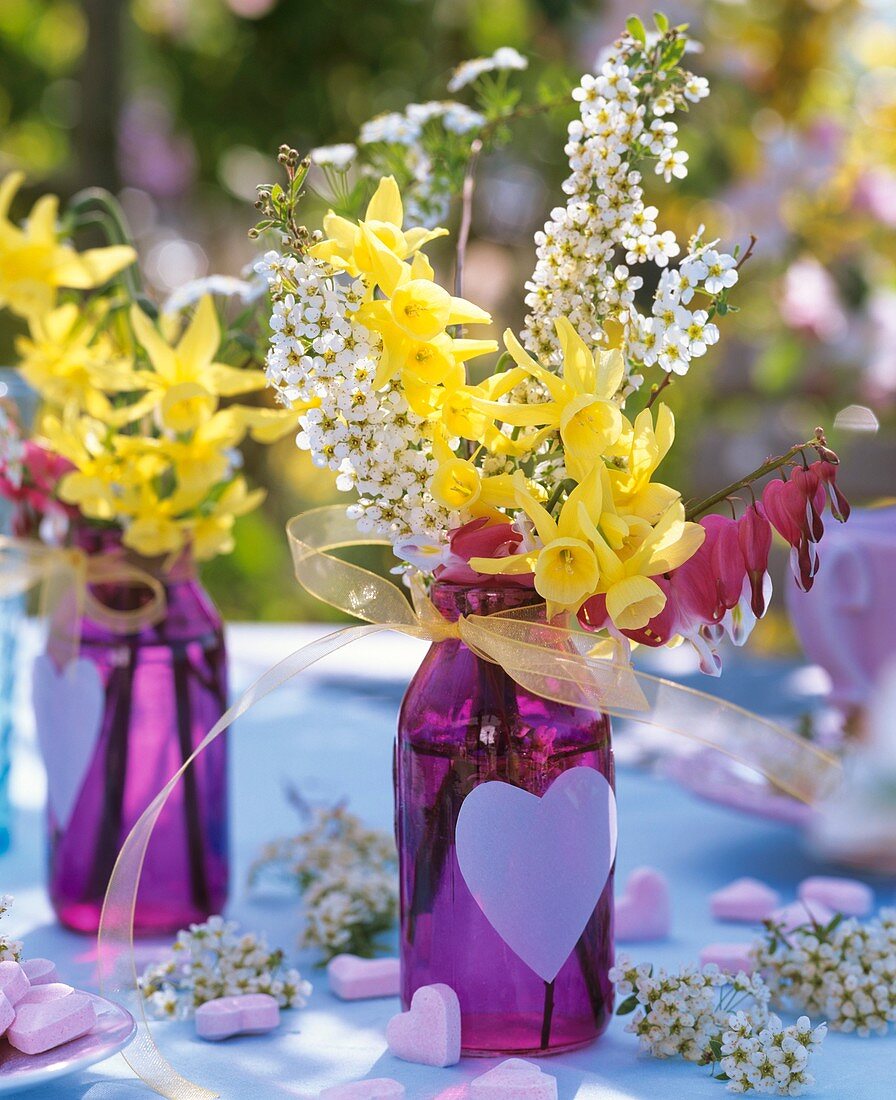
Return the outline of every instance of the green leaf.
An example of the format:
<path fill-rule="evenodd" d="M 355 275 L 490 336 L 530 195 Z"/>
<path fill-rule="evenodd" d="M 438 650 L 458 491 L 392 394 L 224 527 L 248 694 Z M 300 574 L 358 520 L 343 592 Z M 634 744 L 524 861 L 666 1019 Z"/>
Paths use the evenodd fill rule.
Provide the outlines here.
<path fill-rule="evenodd" d="M 642 45 L 646 45 L 647 40 L 646 31 L 642 21 L 637 15 L 631 15 L 626 22 L 626 26 L 628 31 L 634 39 L 642 43 Z"/>
<path fill-rule="evenodd" d="M 655 11 L 654 14 L 654 20 L 656 27 L 659 32 L 665 34 L 668 30 L 670 25 L 667 17 L 663 12 Z"/>
<path fill-rule="evenodd" d="M 680 61 L 684 54 L 686 47 L 686 39 L 682 36 L 675 40 L 664 53 L 661 65 L 662 68 L 668 70 L 674 68 Z"/>
<path fill-rule="evenodd" d="M 616 1015 L 625 1015 L 630 1013 L 636 1009 L 639 1003 L 636 994 L 632 994 L 619 1005 L 616 1011 Z"/>
<path fill-rule="evenodd" d="M 715 1075 L 714 1079 L 721 1081 L 726 1081 L 730 1080 L 729 1076 L 726 1073 L 722 1072 L 716 1075 Z"/>

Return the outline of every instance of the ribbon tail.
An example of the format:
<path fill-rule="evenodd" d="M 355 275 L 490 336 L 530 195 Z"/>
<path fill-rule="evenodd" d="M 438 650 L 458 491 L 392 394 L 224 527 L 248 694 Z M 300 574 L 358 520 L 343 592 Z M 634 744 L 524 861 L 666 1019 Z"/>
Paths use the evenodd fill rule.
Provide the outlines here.
<path fill-rule="evenodd" d="M 364 624 L 345 628 L 307 644 L 264 673 L 222 716 L 139 818 L 121 848 L 109 882 L 101 916 L 98 938 L 98 954 L 101 994 L 127 1004 L 137 1020 L 137 1035 L 123 1056 L 136 1074 L 154 1091 L 168 1100 L 213 1100 L 218 1094 L 185 1078 L 166 1061 L 153 1040 L 143 998 L 140 992 L 135 958 L 133 925 L 138 890 L 144 861 L 151 834 L 168 798 L 184 773 L 198 756 L 234 722 L 264 698 L 319 660 L 362 637 L 400 627 L 387 624 Z"/>

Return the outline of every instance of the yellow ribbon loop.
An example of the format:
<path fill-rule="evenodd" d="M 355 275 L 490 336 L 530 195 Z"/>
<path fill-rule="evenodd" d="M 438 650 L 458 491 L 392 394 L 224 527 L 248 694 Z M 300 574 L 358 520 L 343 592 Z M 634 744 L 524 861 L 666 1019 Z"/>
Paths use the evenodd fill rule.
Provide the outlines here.
<path fill-rule="evenodd" d="M 127 1003 L 139 1021 L 138 1037 L 124 1053 L 133 1070 L 155 1091 L 169 1100 L 211 1100 L 216 1094 L 182 1077 L 164 1058 L 153 1041 L 140 990 L 133 949 L 134 912 L 144 858 L 155 823 L 173 789 L 196 758 L 235 721 L 262 699 L 317 661 L 360 638 L 390 629 L 428 641 L 465 646 L 500 666 L 521 686 L 546 698 L 646 722 L 714 748 L 751 767 L 797 799 L 810 803 L 828 793 L 839 779 L 839 761 L 783 727 L 710 695 L 634 670 L 628 663 L 608 661 L 588 654 L 594 639 L 578 630 L 546 621 L 544 604 L 487 616 L 470 615 L 450 624 L 437 611 L 418 582 L 411 585 L 411 600 L 397 585 L 335 555 L 338 550 L 389 543 L 362 537 L 341 506 L 316 509 L 291 520 L 287 531 L 297 579 L 304 589 L 325 603 L 370 624 L 345 628 L 302 647 L 263 675 L 231 706 L 144 812 L 124 842 L 108 885 L 99 934 L 101 991 Z"/>
<path fill-rule="evenodd" d="M 22 596 L 35 589 L 40 591 L 40 616 L 50 623 L 49 650 L 61 669 L 79 654 L 82 617 L 86 618 L 118 635 L 135 634 L 162 621 L 168 611 L 164 583 L 159 575 L 121 555 L 107 553 L 90 555 L 79 549 L 52 547 L 33 540 L 0 537 L 0 599 Z M 150 596 L 139 608 L 125 610 L 114 609 L 103 602 L 93 589 L 107 585 L 146 589 Z"/>

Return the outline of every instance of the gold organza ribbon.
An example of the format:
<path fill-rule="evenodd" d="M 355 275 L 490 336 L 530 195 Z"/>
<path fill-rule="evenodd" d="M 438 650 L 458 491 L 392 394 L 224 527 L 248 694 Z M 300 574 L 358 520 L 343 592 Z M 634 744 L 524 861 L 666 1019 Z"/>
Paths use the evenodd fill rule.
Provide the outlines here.
<path fill-rule="evenodd" d="M 40 590 L 40 616 L 50 623 L 49 648 L 57 665 L 62 669 L 79 654 L 80 642 L 80 622 L 84 617 L 116 634 L 125 635 L 138 632 L 163 620 L 167 610 L 164 584 L 154 572 L 136 565 L 126 557 L 108 553 L 90 555 L 79 549 L 50 547 L 35 540 L 4 537 L 0 538 L 0 599 L 20 597 L 34 589 Z M 120 610 L 106 606 L 91 590 L 100 585 L 121 585 L 147 589 L 150 598 L 140 607 L 130 610 Z"/>
<path fill-rule="evenodd" d="M 138 1035 L 124 1054 L 132 1068 L 157 1093 L 172 1100 L 211 1100 L 216 1094 L 181 1076 L 164 1058 L 153 1040 L 139 988 L 133 945 L 133 919 L 142 866 L 155 823 L 178 780 L 207 746 L 258 702 L 317 661 L 359 639 L 388 629 L 433 642 L 456 637 L 485 659 L 497 663 L 521 686 L 546 698 L 646 722 L 711 746 L 751 767 L 796 798 L 811 803 L 829 791 L 840 777 L 838 761 L 779 725 L 716 698 L 637 671 L 630 666 L 588 656 L 593 641 L 581 632 L 545 622 L 543 605 L 495 615 L 466 617 L 448 624 L 418 588 L 410 603 L 401 588 L 364 568 L 336 557 L 335 550 L 388 543 L 362 537 L 341 506 L 312 510 L 292 520 L 287 529 L 297 580 L 307 591 L 330 606 L 363 620 L 368 624 L 344 628 L 304 646 L 263 674 L 217 722 L 194 752 L 153 800 L 125 840 L 109 883 L 98 936 L 101 991 L 128 1004 L 138 1019 Z"/>

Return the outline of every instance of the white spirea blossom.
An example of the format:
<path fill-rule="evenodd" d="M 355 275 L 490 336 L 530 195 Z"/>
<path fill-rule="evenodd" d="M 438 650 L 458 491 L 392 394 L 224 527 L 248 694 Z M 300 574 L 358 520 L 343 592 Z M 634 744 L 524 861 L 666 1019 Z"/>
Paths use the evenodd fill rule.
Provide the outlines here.
<path fill-rule="evenodd" d="M 462 139 L 467 145 L 486 122 L 484 115 L 459 102 L 447 100 L 408 104 L 404 112 L 391 112 L 377 116 L 362 125 L 357 143 L 365 148 L 374 168 L 381 169 L 384 174 L 392 169 L 388 151 L 382 158 L 377 155 L 377 146 L 401 146 L 400 158 L 412 178 L 402 187 L 406 225 L 433 227 L 447 220 L 453 192 L 452 180 L 444 176 L 428 151 L 425 131 L 431 126 L 440 126 L 447 137 L 455 140 Z"/>
<path fill-rule="evenodd" d="M 807 1069 L 810 1054 L 820 1049 L 827 1028 L 823 1024 L 813 1029 L 808 1017 L 801 1017 L 795 1025 L 786 1026 L 768 1010 L 771 993 L 760 975 L 724 975 L 716 966 L 684 967 L 672 974 L 646 963 L 637 965 L 622 957 L 609 974 L 623 1000 L 621 1011 L 635 1010 L 626 1030 L 638 1036 L 641 1049 L 658 1059 L 677 1056 L 702 1065 L 718 1065 L 729 1080 L 728 1090 L 739 1093 L 754 1091 L 765 1094 L 796 1095 L 815 1081 Z"/>
<path fill-rule="evenodd" d="M 524 344 L 545 364 L 559 366 L 560 350 L 553 320 L 565 315 L 594 349 L 601 347 L 603 323 L 618 319 L 625 327 L 623 350 L 628 368 L 622 396 L 641 385 L 641 368 L 658 365 L 667 372 L 685 375 L 692 360 L 701 357 L 718 338 L 717 326 L 708 323 L 708 309 L 692 315 L 689 305 L 696 292 L 704 296 L 707 306 L 737 281 L 736 260 L 693 237 L 684 255 L 674 233 L 657 229 L 658 209 L 644 203 L 641 172 L 634 167 L 645 158 L 654 158 L 656 173 L 667 181 L 687 175 L 687 153 L 678 148 L 677 124 L 669 118 L 684 98 L 693 102 L 708 94 L 708 81 L 686 73 L 680 90 L 656 89 L 638 43 L 627 34 L 617 42 L 598 74 L 586 74 L 572 95 L 580 106 L 580 118 L 570 123 L 566 150 L 572 172 L 562 186 L 568 197 L 565 206 L 554 209 L 543 230 L 536 235 L 537 266 L 527 286 Z M 640 314 L 634 296 L 644 283 L 637 267 L 653 264 L 662 271 L 650 316 Z M 677 268 L 670 263 L 681 255 Z"/>
<path fill-rule="evenodd" d="M 340 143 L 312 149 L 309 155 L 313 163 L 321 167 L 331 167 L 339 171 L 345 171 L 354 161 L 357 155 L 357 147 L 350 143 Z"/>
<path fill-rule="evenodd" d="M 12 940 L 3 933 L 0 937 L 0 961 L 21 961 L 23 945 L 21 941 Z M 4 917 L 12 907 L 14 900 L 11 895 L 1 895 L 0 900 L 0 920 Z"/>
<path fill-rule="evenodd" d="M 758 1029 L 747 1013 L 740 1011 L 731 1015 L 721 1039 L 721 1069 L 729 1079 L 728 1090 L 737 1093 L 755 1091 L 759 1093 L 795 1096 L 815 1083 L 815 1079 L 807 1070 L 810 1055 L 820 1049 L 827 1031 L 826 1025 L 822 1024 L 813 1029 L 808 1016 L 801 1016 L 794 1025 L 784 1026 L 779 1017 L 771 1013 L 764 1026 Z"/>
<path fill-rule="evenodd" d="M 331 808 L 313 808 L 309 826 L 297 835 L 272 842 L 263 849 L 250 874 L 252 882 L 273 869 L 279 876 L 299 884 L 303 894 L 306 923 L 301 942 L 302 946 L 318 948 L 328 958 L 340 953 L 371 953 L 376 936 L 392 927 L 396 918 L 398 905 L 397 856 L 391 835 L 368 828 L 342 805 Z"/>
<path fill-rule="evenodd" d="M 861 1036 L 887 1033 L 890 1025 L 896 1023 L 896 909 L 884 909 L 877 918 L 866 922 L 850 919 L 841 920 L 834 928 L 807 925 L 787 933 L 774 929 L 753 947 L 756 961 L 769 987 L 775 1004 L 825 1016 L 829 1027 L 834 1031 L 854 1032 Z"/>
<path fill-rule="evenodd" d="M 263 993 L 273 996 L 282 1008 L 304 1007 L 312 991 L 311 983 L 303 979 L 299 971 L 285 966 L 282 951 L 270 949 L 264 938 L 252 933 L 243 933 L 236 922 L 225 922 L 221 916 L 214 916 L 202 924 L 194 924 L 178 933 L 169 958 L 146 969 L 138 984 L 152 1014 L 158 1017 L 189 1018 L 201 1004 L 219 997 Z"/>
<path fill-rule="evenodd" d="M 348 510 L 362 532 L 397 540 L 413 534 L 438 538 L 458 523 L 458 516 L 435 502 L 427 488 L 437 466 L 421 419 L 409 407 L 399 389 L 391 384 L 373 389 L 381 350 L 379 339 L 354 317 L 367 291 L 363 281 L 338 274 L 321 261 L 308 257 L 301 259 L 268 252 L 255 268 L 267 278 L 273 299 L 270 345 L 266 360 L 266 375 L 271 386 L 287 406 L 306 407 L 299 420 L 298 447 L 308 451 L 315 465 L 335 471 L 339 490 L 356 492 L 359 498 Z"/>
<path fill-rule="evenodd" d="M 489 57 L 474 58 L 462 62 L 455 68 L 447 86 L 449 91 L 453 93 L 475 82 L 481 76 L 489 72 L 515 70 L 525 70 L 528 66 L 528 60 L 514 48 L 505 46 L 499 48 Z"/>
<path fill-rule="evenodd" d="M 0 400 L 0 473 L 13 488 L 19 488 L 22 484 L 25 449 L 20 424 Z"/>

